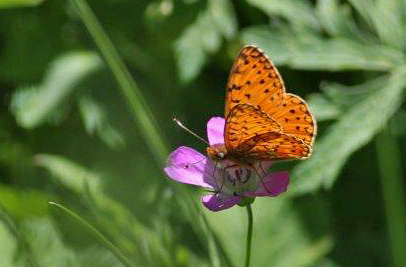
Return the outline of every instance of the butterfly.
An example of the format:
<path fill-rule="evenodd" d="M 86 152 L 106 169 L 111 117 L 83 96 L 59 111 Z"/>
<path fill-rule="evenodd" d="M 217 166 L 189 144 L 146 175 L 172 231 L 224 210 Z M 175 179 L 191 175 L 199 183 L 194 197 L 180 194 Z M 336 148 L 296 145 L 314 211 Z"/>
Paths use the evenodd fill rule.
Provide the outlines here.
<path fill-rule="evenodd" d="M 242 48 L 234 63 L 229 76 L 227 87 L 225 109 L 225 116 L 226 120 L 224 132 L 224 144 L 212 145 L 207 148 L 207 156 L 216 162 L 227 159 L 240 164 L 249 165 L 257 161 L 303 159 L 310 157 L 317 130 L 316 122 L 306 102 L 298 96 L 286 92 L 283 80 L 275 66 L 263 51 L 255 46 L 250 45 Z"/>

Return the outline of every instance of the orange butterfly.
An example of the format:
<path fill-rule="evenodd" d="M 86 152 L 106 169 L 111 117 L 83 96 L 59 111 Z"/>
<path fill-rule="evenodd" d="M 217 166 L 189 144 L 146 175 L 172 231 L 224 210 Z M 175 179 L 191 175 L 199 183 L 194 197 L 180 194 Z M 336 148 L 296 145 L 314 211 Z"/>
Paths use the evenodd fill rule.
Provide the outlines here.
<path fill-rule="evenodd" d="M 216 161 L 229 159 L 237 163 L 250 165 L 256 161 L 296 159 L 306 159 L 312 154 L 312 147 L 316 134 L 316 122 L 305 101 L 299 97 L 293 94 L 286 93 L 284 84 L 279 72 L 262 50 L 254 46 L 247 46 L 242 49 L 235 62 L 231 71 L 227 85 L 225 112 L 226 120 L 224 134 L 225 144 L 211 146 L 207 148 L 208 157 Z"/>

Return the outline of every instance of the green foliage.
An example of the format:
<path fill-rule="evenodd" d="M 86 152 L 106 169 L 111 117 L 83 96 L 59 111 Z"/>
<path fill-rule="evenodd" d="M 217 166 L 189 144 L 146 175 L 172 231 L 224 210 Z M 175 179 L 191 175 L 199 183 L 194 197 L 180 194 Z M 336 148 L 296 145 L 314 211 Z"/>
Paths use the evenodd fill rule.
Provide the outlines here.
<path fill-rule="evenodd" d="M 50 196 L 41 191 L 37 190 L 18 190 L 14 188 L 10 187 L 2 186 L 0 189 L 0 206 L 6 211 L 13 216 L 18 218 L 41 217 L 47 215 L 48 209 L 46 203 L 50 198 Z"/>
<path fill-rule="evenodd" d="M 254 219 L 252 266 L 402 266 L 402 250 L 405 246 L 404 227 L 404 192 L 398 190 L 404 183 L 405 126 L 406 50 L 406 0 L 353 0 L 281 1 L 251 0 L 245 1 L 213 0 L 99 1 L 93 0 L 51 1 L 0 1 L 0 110 L 0 242 L 7 245 L 0 252 L 0 266 L 122 266 L 119 260 L 122 256 L 135 266 L 242 266 L 246 228 L 246 209 L 238 207 L 219 213 L 207 212 L 199 202 L 200 193 L 188 186 L 175 184 L 162 175 L 162 166 L 175 144 L 192 146 L 201 151 L 205 149 L 173 125 L 172 118 L 178 117 L 203 137 L 205 131 L 204 122 L 213 115 L 221 115 L 226 80 L 233 60 L 243 43 L 258 45 L 270 56 L 284 78 L 287 90 L 306 99 L 318 122 L 318 132 L 312 157 L 307 161 L 275 164 L 272 170 L 292 168 L 290 188 L 283 198 L 258 199 L 253 203 Z M 48 207 L 48 201 L 60 203 L 89 224 L 91 231 L 66 213 Z M 386 139 L 374 139 L 383 129 Z M 391 235 L 386 238 L 386 221 Z"/>
<path fill-rule="evenodd" d="M 75 90 L 82 79 L 101 67 L 101 61 L 94 53 L 80 52 L 75 52 L 62 56 L 56 60 L 50 65 L 49 69 L 40 85 L 27 88 L 18 88 L 13 96 L 11 104 L 12 111 L 16 118 L 19 125 L 25 128 L 32 128 L 37 127 L 50 118 L 60 117 L 61 106 L 69 95 Z"/>
<path fill-rule="evenodd" d="M 100 178 L 98 174 L 90 171 L 75 163 L 64 158 L 60 156 L 40 154 L 35 156 L 35 162 L 37 165 L 45 168 L 49 171 L 66 187 L 74 191 L 79 194 L 84 194 L 87 187 L 96 190 L 100 182 Z"/>
<path fill-rule="evenodd" d="M 107 119 L 107 115 L 101 105 L 92 98 L 87 96 L 85 96 L 79 99 L 79 109 L 81 113 L 85 128 L 88 134 L 92 135 L 97 134 L 109 147 L 114 148 L 123 148 L 125 144 L 124 138 L 119 131 L 112 126 Z"/>
<path fill-rule="evenodd" d="M 253 207 L 254 219 L 254 227 L 253 244 L 263 244 L 259 246 L 254 245 L 252 253 L 252 266 L 308 266 L 319 260 L 332 249 L 332 241 L 330 237 L 324 236 L 320 240 L 312 241 L 308 235 L 303 229 L 303 226 L 298 219 L 298 214 L 291 209 L 292 204 L 287 198 L 282 198 L 274 199 L 271 204 L 268 200 L 257 199 Z M 215 231 L 219 236 L 221 241 L 234 262 L 235 266 L 239 266 L 244 259 L 244 243 L 246 232 L 246 214 L 243 208 L 231 209 L 222 213 L 209 216 L 211 222 Z"/>
<path fill-rule="evenodd" d="M 18 7 L 35 6 L 40 4 L 44 1 L 42 0 L 2 0 L 0 3 L 0 9 L 3 8 L 11 8 Z"/>
<path fill-rule="evenodd" d="M 209 55 L 218 51 L 221 44 L 221 38 L 224 37 L 228 39 L 233 38 L 236 32 L 237 24 L 233 8 L 231 2 L 228 0 L 209 0 L 207 4 L 207 8 L 199 14 L 195 22 L 188 26 L 176 42 L 175 47 L 180 80 L 183 82 L 189 82 L 197 76 L 206 62 Z"/>
<path fill-rule="evenodd" d="M 299 165 L 292 174 L 295 179 L 290 192 L 294 194 L 305 193 L 311 192 L 322 186 L 329 189 L 332 186 L 340 171 L 350 155 L 358 149 L 369 142 L 381 129 L 393 115 L 402 103 L 402 98 L 406 83 L 406 69 L 402 68 L 393 73 L 386 81 L 384 86 L 355 105 L 349 107 L 348 111 L 341 115 L 339 121 L 328 129 L 328 135 L 320 139 L 315 148 L 315 152 L 313 157 L 307 161 Z M 369 89 L 376 88 L 377 84 L 368 83 Z M 324 168 L 327 164 L 330 168 Z"/>
<path fill-rule="evenodd" d="M 115 258 L 105 249 L 94 247 L 90 247 L 80 251 L 75 251 L 65 245 L 60 234 L 50 220 L 46 219 L 37 219 L 23 222 L 21 226 L 21 232 L 27 239 L 32 250 L 29 256 L 36 261 L 38 266 L 84 266 L 82 267 L 88 266 L 89 262 L 98 266 L 107 266 L 105 267 L 119 266 L 119 264 Z M 22 263 L 21 266 L 25 266 L 24 259 L 28 255 L 21 254 L 18 260 Z"/>
<path fill-rule="evenodd" d="M 271 32 L 260 27 L 255 27 L 244 31 L 242 37 L 244 41 L 256 44 L 261 47 L 271 55 L 276 64 L 285 65 L 296 69 L 338 71 L 351 70 L 385 71 L 390 70 L 400 65 L 404 64 L 404 54 L 396 49 L 376 44 L 366 44 L 357 42 L 353 40 L 341 38 L 327 39 L 322 39 L 312 34 L 301 36 L 282 27 Z"/>
<path fill-rule="evenodd" d="M 308 27 L 317 29 L 319 27 L 317 19 L 313 12 L 311 5 L 309 1 L 303 0 L 296 1 L 292 0 L 283 1 L 271 0 L 249 0 L 248 2 L 254 6 L 258 7 L 270 17 L 279 16 L 291 22 L 294 28 L 298 28 Z"/>
<path fill-rule="evenodd" d="M 3 248 L 0 252 L 0 265 L 3 266 L 12 266 L 13 264 L 14 253 L 16 248 L 16 243 L 14 237 L 3 223 L 0 223 L 0 241 L 1 239 L 4 245 Z"/>

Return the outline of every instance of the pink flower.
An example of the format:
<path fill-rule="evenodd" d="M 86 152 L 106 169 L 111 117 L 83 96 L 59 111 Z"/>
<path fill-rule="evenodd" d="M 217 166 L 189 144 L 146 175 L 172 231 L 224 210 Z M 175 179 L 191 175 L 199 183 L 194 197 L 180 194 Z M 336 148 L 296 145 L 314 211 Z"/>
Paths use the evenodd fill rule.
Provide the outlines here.
<path fill-rule="evenodd" d="M 286 172 L 268 173 L 271 163 L 270 161 L 264 162 L 256 162 L 253 167 L 227 167 L 233 165 L 233 162 L 225 160 L 217 164 L 192 148 L 181 146 L 171 153 L 168 159 L 168 165 L 165 169 L 166 174 L 172 179 L 178 182 L 200 186 L 209 189 L 212 193 L 202 197 L 202 201 L 205 207 L 212 211 L 218 211 L 227 209 L 237 204 L 241 204 L 244 199 L 266 196 L 276 196 L 286 191 L 289 183 L 289 174 Z M 219 144 L 224 144 L 224 131 L 225 119 L 220 117 L 212 117 L 207 124 L 207 134 L 210 145 Z M 257 172 L 261 170 L 262 175 Z"/>

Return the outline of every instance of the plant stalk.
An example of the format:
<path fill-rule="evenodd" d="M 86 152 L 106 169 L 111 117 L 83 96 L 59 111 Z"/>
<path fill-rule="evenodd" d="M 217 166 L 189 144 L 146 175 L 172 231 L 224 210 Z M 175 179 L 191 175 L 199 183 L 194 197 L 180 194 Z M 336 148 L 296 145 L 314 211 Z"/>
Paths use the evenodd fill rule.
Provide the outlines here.
<path fill-rule="evenodd" d="M 247 233 L 246 251 L 245 262 L 245 267 L 249 267 L 250 265 L 251 250 L 252 238 L 253 220 L 253 218 L 251 204 L 249 204 L 245 207 L 247 207 L 248 228 Z"/>
<path fill-rule="evenodd" d="M 406 219 L 405 192 L 404 188 L 405 184 L 404 177 L 402 174 L 402 168 L 400 156 L 399 146 L 396 141 L 396 137 L 390 134 L 387 129 L 384 132 L 380 134 L 376 140 L 376 146 L 381 179 L 382 192 L 386 216 L 387 229 L 392 256 L 393 266 L 398 267 L 406 266 Z"/>

